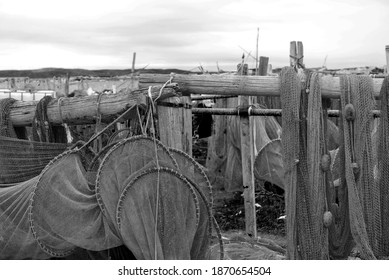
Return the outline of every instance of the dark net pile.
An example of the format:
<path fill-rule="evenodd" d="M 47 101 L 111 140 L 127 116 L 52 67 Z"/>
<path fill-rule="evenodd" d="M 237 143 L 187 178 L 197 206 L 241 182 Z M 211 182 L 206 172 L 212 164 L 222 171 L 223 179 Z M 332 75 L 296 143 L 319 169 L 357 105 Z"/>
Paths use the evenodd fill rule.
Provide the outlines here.
<path fill-rule="evenodd" d="M 388 184 L 389 159 L 387 154 L 388 148 L 388 78 L 384 80 L 381 91 L 381 120 L 374 120 L 372 112 L 376 107 L 372 78 L 365 76 L 345 75 L 340 78 L 341 102 L 339 149 L 329 151 L 329 142 L 326 111 L 329 102 L 321 97 L 321 87 L 319 74 L 306 71 L 298 73 L 292 68 L 284 68 L 281 73 L 281 95 L 283 111 L 282 119 L 283 133 L 282 137 L 285 177 L 288 254 L 288 259 L 332 259 L 347 258 L 353 249 L 361 259 L 374 259 L 388 256 L 388 209 L 389 205 Z"/>

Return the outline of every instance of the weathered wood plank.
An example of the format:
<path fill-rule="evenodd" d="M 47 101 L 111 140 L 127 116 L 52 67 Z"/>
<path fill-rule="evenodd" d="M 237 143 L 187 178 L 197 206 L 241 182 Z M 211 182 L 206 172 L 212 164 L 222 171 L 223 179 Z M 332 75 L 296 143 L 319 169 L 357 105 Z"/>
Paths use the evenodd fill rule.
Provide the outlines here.
<path fill-rule="evenodd" d="M 61 109 L 63 121 L 69 124 L 88 124 L 95 123 L 97 112 L 98 95 L 68 98 L 63 98 L 59 108 L 57 99 L 52 101 L 48 106 L 47 111 L 49 121 L 53 124 L 61 124 L 60 110 Z M 130 92 L 124 92 L 115 94 L 103 95 L 100 101 L 99 108 L 103 122 L 109 122 L 135 104 L 146 106 L 146 97 L 148 94 L 148 89 L 141 89 Z M 11 108 L 10 119 L 14 126 L 26 126 L 30 125 L 34 116 L 37 102 L 33 101 L 26 102 L 20 101 L 16 101 Z M 180 96 L 178 89 L 174 84 L 163 89 L 162 95 L 159 99 L 175 96 Z M 159 95 L 161 86 L 156 86 L 151 88 L 151 95 L 154 99 Z"/>
<path fill-rule="evenodd" d="M 224 95 L 237 95 L 260 96 L 280 96 L 280 82 L 279 77 L 273 76 L 240 76 L 232 74 L 190 75 L 175 74 L 172 81 L 178 84 L 183 94 L 201 94 Z M 325 76 L 321 78 L 322 96 L 328 98 L 340 98 L 340 88 L 339 77 Z M 163 84 L 170 79 L 170 75 L 162 74 L 141 74 L 139 82 L 141 88 L 150 86 L 151 85 L 159 85 Z M 378 78 L 373 80 L 374 93 L 377 99 L 379 95 L 383 79 Z"/>
<path fill-rule="evenodd" d="M 178 149 L 192 156 L 192 111 L 188 108 L 191 104 L 191 100 L 189 96 L 185 96 L 178 98 L 169 98 L 165 99 L 163 103 L 158 103 L 158 117 L 159 133 L 161 142 L 167 146 Z M 172 106 L 163 105 L 166 104 L 172 104 Z M 180 105 L 185 105 L 180 107 Z M 177 107 L 174 107 L 175 104 Z"/>

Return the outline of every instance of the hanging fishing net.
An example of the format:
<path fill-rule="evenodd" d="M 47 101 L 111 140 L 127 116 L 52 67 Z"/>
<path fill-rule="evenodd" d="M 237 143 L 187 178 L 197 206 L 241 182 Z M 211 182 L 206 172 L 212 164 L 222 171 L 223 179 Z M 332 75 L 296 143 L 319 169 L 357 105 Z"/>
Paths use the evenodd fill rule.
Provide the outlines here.
<path fill-rule="evenodd" d="M 99 155 L 95 156 L 97 164 L 85 159 L 88 155 L 84 150 L 86 145 L 74 147 L 51 160 L 40 174 L 32 179 L 16 185 L 0 189 L 0 259 L 35 259 L 62 258 L 69 256 L 84 256 L 101 259 L 108 258 L 134 257 L 138 259 L 207 259 L 210 243 L 211 222 L 215 224 L 209 205 L 212 203 L 210 184 L 200 166 L 196 165 L 192 158 L 176 150 L 172 150 L 180 162 L 180 168 L 169 150 L 157 140 L 142 136 L 122 140 Z M 97 176 L 96 168 L 89 170 L 89 166 L 97 166 Z"/>
<path fill-rule="evenodd" d="M 178 165 L 178 169 L 186 178 L 189 181 L 199 198 L 199 203 L 200 215 L 199 224 L 197 228 L 193 243 L 191 254 L 191 259 L 206 259 L 207 249 L 210 245 L 211 233 L 211 227 L 213 222 L 211 210 L 213 207 L 212 187 L 200 164 L 187 154 L 177 149 L 169 148 L 169 151 L 175 159 Z"/>
<path fill-rule="evenodd" d="M 342 180 L 342 184 L 347 187 L 350 218 L 350 229 L 354 240 L 363 259 L 373 259 L 380 254 L 381 227 L 380 198 L 379 188 L 377 182 L 374 177 L 374 162 L 372 148 L 373 143 L 371 138 L 373 117 L 371 113 L 375 106 L 372 81 L 369 77 L 363 76 L 342 76 L 340 80 L 342 93 L 341 97 L 343 134 L 344 138 L 344 154 L 345 180 Z"/>
<path fill-rule="evenodd" d="M 259 152 L 255 159 L 254 166 L 254 175 L 256 179 L 262 182 L 269 182 L 285 190 L 285 182 L 284 184 L 285 175 L 282 158 L 282 147 L 280 139 L 275 139 L 266 144 Z"/>
<path fill-rule="evenodd" d="M 380 123 L 378 129 L 378 153 L 377 157 L 378 165 L 377 170 L 378 168 L 378 183 L 380 195 L 381 224 L 382 234 L 382 240 L 380 244 L 381 246 L 381 256 L 389 256 L 389 189 L 388 185 L 389 179 L 389 153 L 388 155 L 389 147 L 389 118 L 388 114 L 389 110 L 389 77 L 386 77 L 383 82 L 382 87 L 380 92 L 380 96 L 381 104 L 380 103 L 381 114 Z"/>
<path fill-rule="evenodd" d="M 43 143 L 35 141 L 28 141 L 26 129 L 23 127 L 14 127 L 10 120 L 10 111 L 12 106 L 16 100 L 8 98 L 0 100 L 0 183 L 0 187 L 4 187 L 10 185 L 26 181 L 38 175 L 43 169 L 53 158 L 61 153 L 67 148 L 67 144 L 53 143 Z"/>
<path fill-rule="evenodd" d="M 145 171 L 137 176 L 124 188 L 119 200 L 117 208 L 117 221 L 124 244 L 131 250 L 137 259 L 191 259 L 191 251 L 194 238 L 199 221 L 200 210 L 198 198 L 191 184 L 181 175 L 173 169 L 160 168 L 153 168 Z"/>
<path fill-rule="evenodd" d="M 226 168 L 225 172 L 226 184 L 225 188 L 227 192 L 243 191 L 243 179 L 242 175 L 241 152 L 240 125 L 240 118 L 236 117 L 231 117 L 228 122 L 228 139 Z M 280 126 L 274 117 L 264 117 L 262 116 L 253 118 L 254 128 L 253 135 L 255 144 L 254 149 L 255 157 L 263 147 L 272 140 L 277 139 L 281 137 L 281 128 Z"/>
<path fill-rule="evenodd" d="M 124 188 L 132 178 L 131 176 L 136 176 L 136 172 L 142 169 L 146 169 L 157 166 L 156 159 L 156 153 L 159 166 L 164 166 L 177 168 L 177 164 L 167 148 L 160 142 L 151 138 L 143 136 L 137 136 L 135 137 L 127 138 L 116 144 L 106 153 L 99 166 L 96 177 L 96 197 L 102 210 L 110 220 L 115 221 L 116 217 L 116 208 L 118 199 Z"/>
<path fill-rule="evenodd" d="M 384 80 L 381 90 L 381 120 L 374 120 L 373 111 L 376 106 L 372 79 L 367 76 L 344 75 L 340 76 L 341 106 L 338 147 L 331 145 L 330 131 L 333 130 L 327 120 L 326 109 L 320 93 L 320 75 L 308 72 L 304 75 L 299 75 L 292 69 L 286 68 L 281 71 L 281 90 L 283 106 L 283 135 L 282 139 L 285 171 L 287 225 L 288 241 L 288 257 L 292 259 L 321 259 L 325 258 L 344 259 L 353 251 L 362 259 L 374 259 L 388 255 L 388 178 L 386 169 L 388 165 L 387 150 L 388 78 Z M 301 90 L 305 87 L 310 90 Z"/>
<path fill-rule="evenodd" d="M 51 257 L 41 249 L 30 230 L 29 215 L 29 206 L 33 191 L 34 186 L 39 178 L 35 177 L 22 183 L 6 188 L 0 188 L 0 259 L 46 259 Z"/>
<path fill-rule="evenodd" d="M 330 158 L 325 144 L 324 125 L 319 77 L 316 73 L 297 74 L 293 68 L 282 68 L 280 76 L 281 80 L 281 98 L 283 111 L 282 118 L 283 133 L 282 138 L 282 147 L 284 158 L 285 176 L 286 218 L 288 248 L 287 253 L 288 259 L 328 259 L 328 232 L 323 223 L 323 216 L 327 209 L 326 202 L 327 172 L 330 172 Z M 305 83 L 307 86 L 309 94 L 305 91 Z M 304 79 L 304 84 L 301 83 L 300 79 Z"/>
<path fill-rule="evenodd" d="M 97 203 L 94 190 L 90 188 L 87 179 L 86 170 L 82 163 L 80 155 L 77 150 L 66 152 L 51 162 L 40 175 L 31 200 L 31 216 L 30 214 L 31 228 L 35 237 L 43 250 L 55 257 L 62 257 L 68 255 L 73 252 L 76 247 L 96 251 L 103 250 L 121 245 L 122 243 L 109 220 L 105 219 L 101 210 Z"/>
<path fill-rule="evenodd" d="M 52 159 L 61 153 L 67 148 L 67 144 L 48 143 L 44 143 L 11 138 L 0 136 L 0 184 L 12 184 L 23 182 L 37 176 Z"/>

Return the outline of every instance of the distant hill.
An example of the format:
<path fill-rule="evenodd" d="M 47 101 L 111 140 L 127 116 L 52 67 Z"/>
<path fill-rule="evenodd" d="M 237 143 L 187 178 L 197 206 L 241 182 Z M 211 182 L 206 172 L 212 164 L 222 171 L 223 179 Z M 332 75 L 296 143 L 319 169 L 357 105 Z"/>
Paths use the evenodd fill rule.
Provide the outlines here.
<path fill-rule="evenodd" d="M 0 77 L 18 77 L 41 78 L 48 78 L 64 76 L 68 74 L 72 77 L 79 76 L 112 77 L 119 76 L 130 75 L 132 71 L 131 69 L 102 69 L 98 70 L 76 69 L 54 68 L 41 68 L 43 69 L 25 70 L 0 70 Z M 135 72 L 137 74 L 141 73 L 162 74 L 169 74 L 173 72 L 179 74 L 185 74 L 194 73 L 194 72 L 177 69 L 136 69 Z"/>

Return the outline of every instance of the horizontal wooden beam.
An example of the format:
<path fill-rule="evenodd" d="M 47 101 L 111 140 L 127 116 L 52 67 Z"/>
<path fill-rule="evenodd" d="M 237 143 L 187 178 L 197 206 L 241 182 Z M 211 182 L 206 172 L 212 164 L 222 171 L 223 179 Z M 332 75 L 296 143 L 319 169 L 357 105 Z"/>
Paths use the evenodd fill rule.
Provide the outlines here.
<path fill-rule="evenodd" d="M 136 104 L 145 106 L 147 97 L 149 94 L 149 89 L 141 89 L 130 92 L 123 91 L 116 94 L 106 94 L 102 95 L 99 103 L 98 95 L 64 98 L 59 103 L 59 99 L 55 99 L 48 104 L 47 111 L 49 122 L 55 125 L 59 125 L 63 122 L 70 124 L 92 124 L 96 122 L 97 112 L 98 107 L 101 115 L 102 122 L 110 122 L 126 110 Z M 36 109 L 37 101 L 17 101 L 11 106 L 10 119 L 14 126 L 27 126 L 31 125 Z M 159 100 L 169 97 L 177 96 L 181 96 L 176 83 L 164 88 L 161 93 Z M 151 87 L 150 93 L 153 99 L 160 95 L 161 85 Z"/>
<path fill-rule="evenodd" d="M 224 95 L 238 95 L 261 96 L 280 96 L 280 80 L 278 76 L 239 76 L 231 74 L 204 75 L 190 75 L 174 74 L 172 81 L 178 84 L 183 94 L 201 94 Z M 321 84 L 322 96 L 328 98 L 340 98 L 340 84 L 339 77 L 323 76 L 321 79 Z M 171 75 L 157 74 L 141 74 L 139 80 L 139 85 L 141 88 L 150 86 L 163 84 L 170 79 Z M 378 98 L 383 79 L 373 79 L 374 95 Z"/>
<path fill-rule="evenodd" d="M 219 115 L 233 115 L 237 116 L 241 115 L 258 116 L 282 116 L 282 109 L 271 109 L 249 108 L 251 109 L 245 108 L 192 108 L 192 114 L 196 114 Z M 336 110 L 327 110 L 328 117 L 339 117 L 342 111 Z M 371 110 L 373 117 L 378 118 L 381 114 L 380 110 Z"/>

